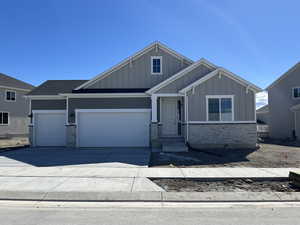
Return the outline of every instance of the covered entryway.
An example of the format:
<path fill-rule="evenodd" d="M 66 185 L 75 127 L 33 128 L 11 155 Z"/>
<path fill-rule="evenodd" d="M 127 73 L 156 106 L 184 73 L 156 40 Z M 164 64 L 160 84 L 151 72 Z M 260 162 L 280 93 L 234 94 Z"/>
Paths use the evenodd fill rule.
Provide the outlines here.
<path fill-rule="evenodd" d="M 181 128 L 182 106 L 182 102 L 180 97 L 164 97 L 160 98 L 160 114 L 161 132 L 161 136 L 164 137 L 177 137 L 181 135 Z"/>
<path fill-rule="evenodd" d="M 77 109 L 76 112 L 77 134 L 77 147 L 82 147 L 148 147 L 150 141 L 149 139 L 150 109 L 81 109 Z"/>
<path fill-rule="evenodd" d="M 65 146 L 66 144 L 66 126 L 65 128 L 66 120 L 66 111 L 64 110 L 34 110 L 33 113 L 34 137 L 33 135 L 34 141 L 34 145 L 37 146 Z"/>

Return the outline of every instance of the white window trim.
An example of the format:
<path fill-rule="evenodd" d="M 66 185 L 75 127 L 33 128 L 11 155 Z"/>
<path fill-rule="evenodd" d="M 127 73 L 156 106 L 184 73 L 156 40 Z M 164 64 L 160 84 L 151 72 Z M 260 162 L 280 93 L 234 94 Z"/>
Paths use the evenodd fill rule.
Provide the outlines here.
<path fill-rule="evenodd" d="M 163 65 L 162 56 L 151 56 L 151 74 L 154 75 L 162 75 L 162 71 Z M 153 72 L 153 59 L 160 59 L 160 73 L 157 73 Z"/>
<path fill-rule="evenodd" d="M 5 94 L 4 98 L 5 96 L 5 101 L 8 102 L 16 102 L 17 96 L 17 95 L 16 91 L 12 90 L 7 90 L 6 89 Z M 7 93 L 9 92 L 14 92 L 15 94 L 15 100 L 7 100 Z"/>
<path fill-rule="evenodd" d="M 1 124 L 0 122 L 0 126 L 9 126 L 10 124 L 10 113 L 6 111 L 0 111 L 0 113 L 7 113 L 8 115 L 8 123 L 6 124 Z"/>
<path fill-rule="evenodd" d="M 300 97 L 295 97 L 294 94 L 294 89 L 298 88 L 299 90 L 300 88 L 299 86 L 295 86 L 297 87 L 292 87 L 292 99 L 296 100 L 300 99 Z"/>
<path fill-rule="evenodd" d="M 230 122 L 234 121 L 234 95 L 206 95 L 206 121 L 215 123 L 219 123 Z M 230 121 L 222 121 L 221 118 L 221 104 L 219 104 L 219 114 L 220 120 L 218 121 L 209 121 L 209 114 L 208 99 L 212 99 L 211 98 L 221 99 L 222 98 L 231 98 L 232 104 L 232 120 Z"/>

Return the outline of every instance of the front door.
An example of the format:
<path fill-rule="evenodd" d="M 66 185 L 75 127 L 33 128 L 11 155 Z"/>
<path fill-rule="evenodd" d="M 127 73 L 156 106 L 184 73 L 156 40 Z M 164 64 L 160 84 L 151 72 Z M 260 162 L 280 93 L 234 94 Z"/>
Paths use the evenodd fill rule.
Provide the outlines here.
<path fill-rule="evenodd" d="M 161 106 L 160 104 L 161 110 L 161 114 L 162 132 L 162 136 L 167 137 L 174 137 L 178 136 L 178 121 L 179 123 L 178 116 L 178 98 L 169 97 L 165 97 L 161 99 Z"/>

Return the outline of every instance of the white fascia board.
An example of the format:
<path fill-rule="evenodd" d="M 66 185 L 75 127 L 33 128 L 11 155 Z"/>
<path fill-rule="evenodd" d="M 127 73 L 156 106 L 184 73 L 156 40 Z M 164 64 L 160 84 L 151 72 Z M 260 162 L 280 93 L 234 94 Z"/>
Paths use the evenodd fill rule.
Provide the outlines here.
<path fill-rule="evenodd" d="M 206 59 L 202 58 L 200 60 L 191 65 L 180 71 L 176 74 L 174 75 L 162 82 L 150 89 L 151 90 L 146 91 L 146 93 L 151 94 L 155 93 L 155 92 L 173 82 L 185 75 L 194 69 L 201 65 L 204 65 L 209 67 L 215 69 L 218 67 L 209 62 Z"/>
<path fill-rule="evenodd" d="M 185 96 L 183 94 L 173 93 L 159 93 L 155 94 L 152 94 L 152 96 L 161 97 L 180 97 Z"/>
<path fill-rule="evenodd" d="M 129 63 L 130 63 L 130 61 L 134 60 L 145 54 L 157 46 L 162 49 L 173 55 L 178 58 L 183 59 L 191 63 L 193 63 L 194 62 L 190 59 L 180 54 L 166 46 L 161 43 L 157 41 L 147 46 L 133 55 L 129 57 L 128 57 L 116 65 L 105 71 L 96 76 L 90 80 L 82 84 L 76 88 L 74 89 L 77 90 L 78 90 L 89 85 L 91 85 L 97 81 L 101 80 L 108 76 L 115 71 Z"/>
<path fill-rule="evenodd" d="M 6 86 L 0 85 L 0 88 L 9 89 L 23 91 L 31 91 L 31 89 L 25 89 L 19 88 L 8 86 Z"/>
<path fill-rule="evenodd" d="M 59 94 L 62 96 L 70 98 L 129 98 L 146 97 L 150 97 L 150 96 L 144 93 L 105 93 L 94 93 L 86 94 L 88 93 L 80 94 L 70 94 L 66 93 L 68 94 Z"/>
<path fill-rule="evenodd" d="M 179 91 L 179 93 L 182 93 L 183 94 L 195 87 L 199 85 L 207 80 L 211 78 L 219 73 L 219 69 L 216 69 L 198 80 L 184 88 Z"/>
<path fill-rule="evenodd" d="M 233 73 L 228 70 L 224 68 L 220 68 L 223 73 L 221 74 L 227 75 L 227 76 L 232 78 L 232 79 L 237 81 L 249 87 L 249 89 L 253 90 L 256 93 L 261 92 L 264 90 L 254 84 Z"/>
<path fill-rule="evenodd" d="M 194 61 L 187 57 L 174 50 L 169 47 L 158 41 L 154 42 L 157 44 L 158 44 L 159 48 L 160 48 L 171 54 L 179 59 L 183 59 L 190 63 L 191 64 L 195 63 L 194 62 Z"/>
<path fill-rule="evenodd" d="M 299 62 L 292 67 L 286 72 L 277 79 L 266 88 L 266 90 L 269 90 L 277 84 L 282 80 L 285 78 L 300 65 L 300 62 Z"/>
<path fill-rule="evenodd" d="M 60 95 L 28 95 L 23 97 L 33 100 L 54 100 L 61 99 L 65 99 L 65 97 Z"/>
<path fill-rule="evenodd" d="M 251 83 L 247 81 L 235 74 L 223 68 L 219 68 L 215 70 L 208 74 L 191 84 L 179 91 L 179 93 L 185 93 L 195 87 L 199 85 L 213 77 L 218 74 L 221 73 L 221 75 L 224 75 L 233 80 L 250 89 L 255 93 L 263 91 L 262 90 L 262 89 Z"/>

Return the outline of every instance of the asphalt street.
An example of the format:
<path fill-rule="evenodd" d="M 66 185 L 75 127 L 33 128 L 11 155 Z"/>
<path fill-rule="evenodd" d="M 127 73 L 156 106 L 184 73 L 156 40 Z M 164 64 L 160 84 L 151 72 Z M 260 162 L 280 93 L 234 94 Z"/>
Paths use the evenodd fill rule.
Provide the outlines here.
<path fill-rule="evenodd" d="M 100 224 L 115 225 L 138 225 L 142 224 L 149 225 L 216 225 L 280 225 L 296 225 L 300 224 L 299 216 L 300 208 L 300 204 L 293 203 L 289 204 L 285 203 L 263 204 L 241 204 L 199 204 L 169 204 L 162 205 L 158 203 L 93 203 L 75 202 L 71 203 L 55 202 L 44 203 L 42 202 L 0 202 L 0 211 L 1 225 L 92 225 Z"/>

